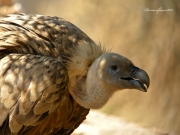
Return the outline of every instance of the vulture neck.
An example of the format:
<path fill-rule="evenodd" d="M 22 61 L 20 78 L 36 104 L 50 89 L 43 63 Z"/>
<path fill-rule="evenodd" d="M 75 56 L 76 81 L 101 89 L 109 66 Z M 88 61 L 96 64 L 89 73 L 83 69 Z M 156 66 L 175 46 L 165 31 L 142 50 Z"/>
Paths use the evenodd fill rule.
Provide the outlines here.
<path fill-rule="evenodd" d="M 83 42 L 84 43 L 79 43 L 79 44 L 76 49 L 70 60 L 67 64 L 68 73 L 69 77 L 69 84 L 68 88 L 69 92 L 72 96 L 76 102 L 85 108 L 90 109 L 97 109 L 102 107 L 108 100 L 112 95 L 112 92 L 107 92 L 107 91 L 103 85 L 104 84 L 98 81 L 96 76 L 93 76 L 93 70 L 89 71 L 91 65 L 98 57 L 107 52 L 105 49 L 100 46 L 96 45 L 95 43 L 91 43 Z"/>
<path fill-rule="evenodd" d="M 76 80 L 76 82 L 73 86 L 69 87 L 69 91 L 70 93 L 73 97 L 76 102 L 83 107 L 89 109 L 98 109 L 104 106 L 109 99 L 115 91 L 111 89 L 113 88 L 111 87 L 109 87 L 102 82 L 96 75 L 93 69 L 90 68 L 90 69 L 87 76 L 78 76 L 73 80 Z"/>
<path fill-rule="evenodd" d="M 92 73 L 96 73 L 92 71 L 94 70 L 90 70 L 88 73 L 88 75 L 86 81 L 86 87 L 83 89 L 82 87 L 82 91 L 85 91 L 85 95 L 87 96 L 83 96 L 84 94 L 83 92 L 81 96 L 80 94 L 79 97 L 80 101 L 79 101 L 81 105 L 85 107 L 85 108 L 96 109 L 102 108 L 107 102 L 113 94 L 115 91 L 115 90 L 108 86 L 103 83 L 102 80 L 101 80 L 96 76 L 97 75 Z M 84 97 L 86 98 L 83 98 Z"/>

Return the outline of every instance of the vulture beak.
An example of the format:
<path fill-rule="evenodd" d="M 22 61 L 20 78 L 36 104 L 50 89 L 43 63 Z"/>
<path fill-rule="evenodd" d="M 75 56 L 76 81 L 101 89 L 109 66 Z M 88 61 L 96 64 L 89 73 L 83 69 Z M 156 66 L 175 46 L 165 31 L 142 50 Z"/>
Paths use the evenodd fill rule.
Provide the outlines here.
<path fill-rule="evenodd" d="M 150 80 L 148 74 L 143 70 L 137 67 L 133 66 L 132 66 L 131 70 L 131 74 L 127 77 L 122 77 L 120 78 L 130 82 L 133 86 L 135 88 L 144 92 L 147 92 L 148 86 L 149 88 Z"/>

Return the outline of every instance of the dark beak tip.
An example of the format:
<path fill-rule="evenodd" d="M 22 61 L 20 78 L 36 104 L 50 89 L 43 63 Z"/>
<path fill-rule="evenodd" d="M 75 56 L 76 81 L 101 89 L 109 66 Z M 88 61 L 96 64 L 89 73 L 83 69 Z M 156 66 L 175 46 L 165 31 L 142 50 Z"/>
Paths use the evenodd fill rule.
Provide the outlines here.
<path fill-rule="evenodd" d="M 136 72 L 135 77 L 139 79 L 139 80 L 143 85 L 144 87 L 143 88 L 144 92 L 147 92 L 147 90 L 149 87 L 150 83 L 150 79 L 148 75 L 144 70 L 140 69 Z"/>
<path fill-rule="evenodd" d="M 147 88 L 143 87 L 141 87 L 137 89 L 143 92 L 147 92 Z"/>
<path fill-rule="evenodd" d="M 144 89 L 143 92 L 147 92 L 147 89 Z"/>

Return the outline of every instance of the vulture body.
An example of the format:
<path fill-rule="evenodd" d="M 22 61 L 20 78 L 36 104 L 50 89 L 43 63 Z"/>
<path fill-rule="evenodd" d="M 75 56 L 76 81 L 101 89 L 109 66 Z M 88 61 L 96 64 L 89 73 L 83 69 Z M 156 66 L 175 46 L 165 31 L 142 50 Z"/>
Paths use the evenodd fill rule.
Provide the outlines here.
<path fill-rule="evenodd" d="M 0 134 L 5 135 L 16 134 L 20 135 L 24 134 L 29 135 L 39 134 L 52 135 L 56 134 L 65 135 L 71 134 L 82 122 L 86 117 L 90 109 L 94 109 L 101 108 L 116 91 L 128 88 L 131 89 L 137 89 L 142 91 L 146 91 L 149 85 L 149 78 L 146 72 L 134 66 L 132 62 L 126 58 L 118 54 L 108 52 L 102 47 L 98 45 L 93 41 L 84 33 L 73 24 L 61 18 L 37 15 L 15 14 L 0 18 Z"/>

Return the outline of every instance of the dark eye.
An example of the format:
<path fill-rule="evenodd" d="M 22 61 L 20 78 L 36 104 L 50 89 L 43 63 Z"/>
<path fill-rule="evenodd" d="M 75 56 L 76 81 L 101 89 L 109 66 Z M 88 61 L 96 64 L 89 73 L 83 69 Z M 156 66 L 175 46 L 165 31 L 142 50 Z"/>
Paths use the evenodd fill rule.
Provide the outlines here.
<path fill-rule="evenodd" d="M 114 65 L 111 65 L 110 68 L 112 71 L 118 71 L 119 70 L 118 66 Z"/>

